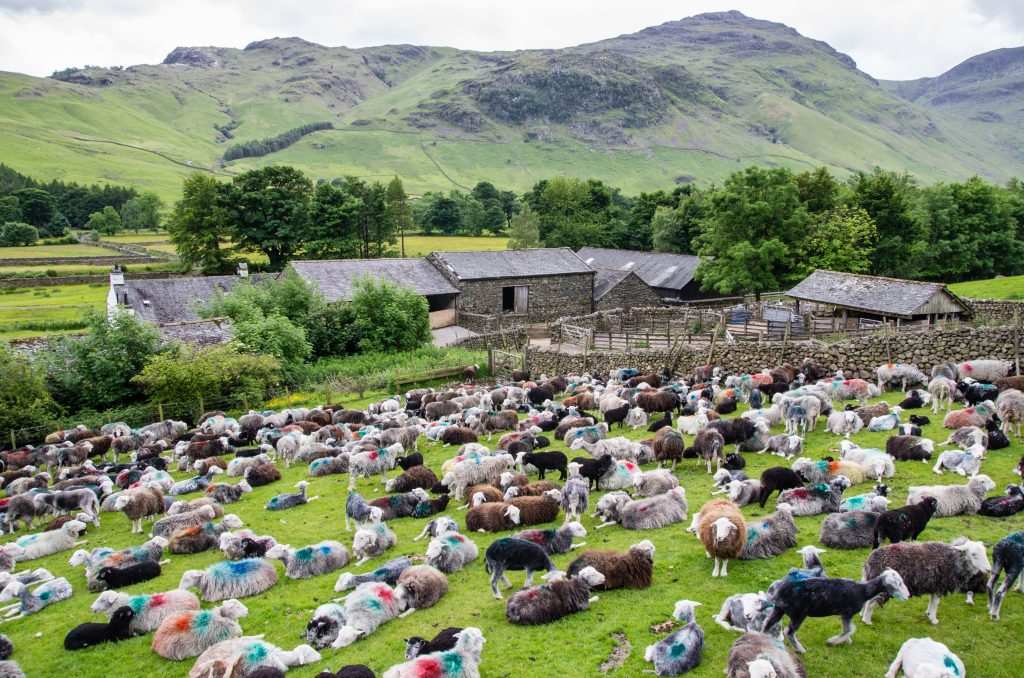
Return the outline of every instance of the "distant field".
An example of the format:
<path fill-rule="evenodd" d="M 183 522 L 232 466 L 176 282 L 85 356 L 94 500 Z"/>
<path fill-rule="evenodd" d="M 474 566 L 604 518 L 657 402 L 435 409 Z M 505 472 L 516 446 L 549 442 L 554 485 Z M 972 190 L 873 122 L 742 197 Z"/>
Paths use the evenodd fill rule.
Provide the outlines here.
<path fill-rule="evenodd" d="M 1014 276 L 952 284 L 948 286 L 949 290 L 961 297 L 997 299 L 1024 299 L 1024 276 Z"/>
<path fill-rule="evenodd" d="M 170 235 L 167 233 L 141 233 L 137 234 L 131 233 L 124 233 L 119 235 L 107 236 L 102 236 L 102 240 L 118 243 L 141 244 L 146 244 L 156 242 L 166 242 L 170 240 Z"/>
<path fill-rule="evenodd" d="M 108 288 L 104 283 L 56 287 L 19 288 L 9 292 L 5 290 L 0 294 L 0 338 L 7 339 L 46 335 L 69 329 L 67 324 L 76 324 L 83 316 L 83 311 L 90 308 L 99 310 L 103 308 Z M 22 323 L 56 323 L 52 328 L 24 329 Z"/>
<path fill-rule="evenodd" d="M 424 256 L 434 251 L 469 251 L 502 250 L 506 249 L 507 236 L 493 237 L 439 236 L 415 235 L 417 236 L 405 236 L 405 256 L 410 257 Z M 400 241 L 396 249 L 400 252 L 401 245 Z"/>
<path fill-rule="evenodd" d="M 104 273 L 110 271 L 110 266 L 105 264 L 94 265 L 72 264 L 50 264 L 46 265 L 18 266 L 6 266 L 0 267 L 0 274 L 55 271 L 61 275 L 86 275 Z M 162 262 L 158 261 L 151 264 L 141 265 L 137 264 L 123 266 L 127 270 L 166 271 L 174 271 L 181 267 L 175 262 Z"/>
<path fill-rule="evenodd" d="M 74 244 L 72 245 L 41 245 L 26 247 L 0 247 L 0 259 L 11 258 L 34 258 L 57 257 L 88 256 L 111 256 L 117 254 L 114 251 L 83 244 Z"/>

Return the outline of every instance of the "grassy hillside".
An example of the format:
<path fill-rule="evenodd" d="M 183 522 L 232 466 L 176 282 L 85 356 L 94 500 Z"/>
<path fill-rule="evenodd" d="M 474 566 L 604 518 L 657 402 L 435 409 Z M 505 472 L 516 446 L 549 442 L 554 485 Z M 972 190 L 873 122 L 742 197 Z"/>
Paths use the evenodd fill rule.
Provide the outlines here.
<path fill-rule="evenodd" d="M 305 678 L 350 663 L 366 663 L 378 674 L 404 659 L 404 638 L 414 635 L 431 636 L 446 626 L 478 626 L 487 638 L 480 673 L 487 678 L 518 676 L 593 676 L 616 645 L 612 634 L 623 633 L 632 647 L 622 667 L 609 676 L 637 676 L 650 666 L 643 661 L 644 648 L 665 635 L 650 632 L 650 626 L 669 620 L 675 600 L 686 598 L 703 603 L 696 615 L 706 634 L 702 665 L 687 675 L 702 678 L 721 676 L 729 648 L 738 635 L 723 629 L 712 620 L 726 597 L 734 593 L 763 590 L 800 561 L 792 549 L 772 560 L 730 562 L 728 577 L 714 580 L 702 545 L 680 525 L 637 533 L 614 526 L 595 532 L 596 520 L 585 516 L 587 548 L 623 550 L 644 538 L 656 543 L 654 584 L 650 589 L 601 592 L 590 610 L 541 627 L 513 627 L 504 619 L 503 604 L 490 597 L 482 552 L 499 535 L 470 534 L 480 549 L 480 558 L 462 571 L 449 576 L 450 591 L 436 606 L 388 623 L 372 635 L 340 651 L 325 649 L 322 662 L 289 671 L 297 678 Z M 858 622 L 852 645 L 826 647 L 825 639 L 839 632 L 837 618 L 809 619 L 798 634 L 808 651 L 803 657 L 808 675 L 847 678 L 882 675 L 906 638 L 929 636 L 947 644 L 965 662 L 969 675 L 1003 678 L 1019 675 L 1005 655 L 1024 631 L 1024 598 L 1012 591 L 1004 601 L 1001 622 L 989 621 L 983 594 L 969 607 L 961 594 L 946 596 L 939 606 L 937 627 L 925 619 L 927 599 L 919 597 L 906 602 L 892 601 L 876 613 L 872 627 Z M 60 648 L 65 632 L 78 622 L 103 619 L 88 610 L 97 594 L 87 592 L 82 569 L 68 567 L 68 551 L 29 564 L 68 578 L 76 590 L 72 598 L 2 627 L 17 647 L 14 657 L 30 676 L 84 675 L 169 677 L 185 675 L 192 661 L 173 664 L 150 652 L 151 636 L 71 653 Z M 347 475 L 311 479 L 308 493 L 321 499 L 285 512 L 268 512 L 262 507 L 271 496 L 288 491 L 309 475 L 305 463 L 282 469 L 283 481 L 256 490 L 228 508 L 259 534 L 270 534 L 297 547 L 329 538 L 350 545 L 353 536 L 342 527 Z M 266 641 L 293 648 L 316 607 L 337 595 L 332 591 L 337 572 L 307 580 L 280 579 L 271 591 L 243 600 L 251 613 L 239 621 L 246 635 L 265 634 Z M 982 540 L 990 547 L 1004 535 L 1024 527 L 1021 515 L 1004 520 L 973 516 L 933 519 L 922 538 L 948 541 L 961 534 Z M 173 555 L 158 579 L 126 589 L 129 593 L 151 593 L 176 588 L 184 570 L 203 568 L 221 559 L 218 550 L 194 555 Z M 938 478 L 925 463 L 900 462 L 890 484 L 894 505 L 904 504 L 908 485 L 963 483 L 961 476 L 948 473 Z M 424 523 L 413 518 L 391 521 L 399 543 L 379 559 L 343 571 L 368 572 L 390 557 L 423 555 L 427 541 L 412 542 Z M 131 535 L 125 516 L 103 513 L 102 528 L 89 530 L 87 549 L 102 546 L 121 548 L 141 543 L 145 537 Z M 687 460 L 675 472 L 687 493 L 691 514 L 710 498 L 710 476 Z M 869 549 L 850 551 L 830 550 L 821 557 L 830 575 L 858 579 Z M 1018 442 L 1012 448 L 991 452 L 983 468 L 1000 487 L 1019 479 L 1010 472 L 1020 453 Z M 820 425 L 807 439 L 806 452 L 817 459 L 835 445 L 837 437 L 822 432 Z M 798 518 L 799 545 L 818 544 L 821 516 Z M 435 473 L 454 450 L 420 440 L 420 450 Z M 749 453 L 746 472 L 753 477 L 781 460 Z M 381 496 L 380 478 L 359 480 L 356 489 L 366 497 Z M 854 441 L 863 446 L 882 446 L 888 433 L 859 433 Z M 946 438 L 937 416 L 924 434 L 937 441 Z M 749 521 L 772 511 L 752 506 L 742 509 Z M 565 569 L 577 553 L 553 557 L 557 567 Z M 508 573 L 515 587 L 523 585 L 522 572 Z M 625 433 L 634 441 L 649 436 L 644 430 Z M 452 507 L 446 512 L 463 525 L 463 514 Z M 848 495 L 871 490 L 867 482 L 848 491 Z M 560 441 L 552 448 L 575 455 Z M 591 507 L 605 493 L 591 494 Z M 901 394 L 889 394 L 887 400 L 897 402 Z"/>
<path fill-rule="evenodd" d="M 521 191 L 540 178 L 563 173 L 602 178 L 633 193 L 689 181 L 712 182 L 745 165 L 826 166 L 841 174 L 874 166 L 908 170 L 925 180 L 960 179 L 975 173 L 1000 181 L 1014 173 L 1018 159 L 1014 144 L 954 110 L 906 100 L 907 92 L 877 83 L 842 54 L 783 25 L 727 12 L 700 15 L 592 44 L 563 49 L 489 53 L 404 45 L 358 49 L 324 47 L 296 38 L 264 40 L 241 49 L 181 46 L 159 64 L 116 69 L 70 69 L 45 79 L 0 72 L 0 152 L 17 170 L 41 177 L 132 183 L 174 199 L 183 176 L 196 167 L 226 177 L 251 167 L 280 162 L 295 164 L 317 179 L 352 174 L 368 178 L 402 177 L 412 192 L 472 185 L 483 179 Z M 233 144 L 272 137 L 305 123 L 330 122 L 336 129 L 308 135 L 291 146 L 267 156 L 222 163 L 224 151 Z M 1003 108 L 1012 109 L 1019 89 L 1010 89 Z"/>
<path fill-rule="evenodd" d="M 986 299 L 1024 299 L 1024 276 L 1013 276 L 986 280 L 974 281 L 951 284 L 947 287 L 954 293 L 962 297 Z"/>

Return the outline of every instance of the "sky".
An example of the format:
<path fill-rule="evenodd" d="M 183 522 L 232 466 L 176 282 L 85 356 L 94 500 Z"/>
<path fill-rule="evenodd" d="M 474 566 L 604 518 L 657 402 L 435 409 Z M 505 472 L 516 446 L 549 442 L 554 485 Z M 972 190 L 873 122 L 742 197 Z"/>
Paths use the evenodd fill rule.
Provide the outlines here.
<path fill-rule="evenodd" d="M 607 38 L 704 12 L 736 9 L 750 16 L 784 23 L 853 57 L 861 69 L 879 79 L 908 79 L 937 75 L 971 56 L 997 48 L 1024 46 L 1024 1 L 1020 0 L 776 0 L 722 0 L 723 5 L 701 0 L 587 0 L 520 0 L 500 3 L 486 0 L 221 0 L 0 0 L 0 70 L 43 76 L 68 66 L 158 63 L 176 46 L 210 45 L 239 48 L 257 39 L 296 36 L 324 45 L 357 47 L 400 43 L 491 50 L 563 47 Z"/>

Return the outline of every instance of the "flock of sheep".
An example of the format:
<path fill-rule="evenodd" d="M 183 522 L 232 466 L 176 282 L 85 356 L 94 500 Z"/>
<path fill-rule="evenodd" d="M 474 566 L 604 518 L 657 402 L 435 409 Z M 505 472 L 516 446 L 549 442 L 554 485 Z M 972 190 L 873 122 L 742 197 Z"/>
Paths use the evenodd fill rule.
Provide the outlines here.
<path fill-rule="evenodd" d="M 169 420 L 134 429 L 121 422 L 51 433 L 43 444 L 0 453 L 5 498 L 0 503 L 5 532 L 30 531 L 0 548 L 0 601 L 17 600 L 0 612 L 12 621 L 67 600 L 81 586 L 98 595 L 91 609 L 109 620 L 70 627 L 63 647 L 76 650 L 152 632 L 152 652 L 169 661 L 195 660 L 189 676 L 273 676 L 322 659 L 321 651 L 351 646 L 393 620 L 437 604 L 449 591 L 449 577 L 480 558 L 479 533 L 508 533 L 489 542 L 482 555 L 489 586 L 510 625 L 540 625 L 589 610 L 601 590 L 649 588 L 654 582 L 655 542 L 644 537 L 624 551 L 582 549 L 563 571 L 551 559 L 585 547 L 584 517 L 598 520 L 595 529 L 652 530 L 680 524 L 672 539 L 698 539 L 712 562 L 711 577 L 728 577 L 730 561 L 773 559 L 798 546 L 796 517 L 822 515 L 820 542 L 831 549 L 869 549 L 860 581 L 827 576 L 819 547 L 799 548 L 803 566 L 786 571 L 764 591 L 735 593 L 723 602 L 714 622 L 740 635 L 729 652 L 725 672 L 729 678 L 806 677 L 798 631 L 808 617 L 838 617 L 842 629 L 828 644 L 852 643 L 856 615 L 870 625 L 874 609 L 892 599 L 929 596 L 928 619 L 935 625 L 941 596 L 986 594 L 991 618 L 999 619 L 1004 598 L 1024 570 L 1024 532 L 1010 533 L 989 552 L 981 542 L 961 536 L 949 543 L 919 540 L 933 518 L 966 515 L 1005 517 L 1024 510 L 1024 492 L 1015 483 L 993 498 L 994 483 L 981 469 L 989 451 L 1006 447 L 1024 419 L 1024 378 L 1010 375 L 1005 361 L 981 360 L 937 365 L 928 376 L 912 365 L 880 365 L 877 383 L 825 375 L 812 360 L 740 376 L 709 365 L 685 380 L 622 369 L 605 376 L 575 375 L 532 381 L 526 373 L 491 388 L 469 384 L 445 390 L 420 389 L 355 410 L 336 405 L 228 417 L 223 411 L 205 414 L 196 428 Z M 308 497 L 306 480 L 266 501 L 264 511 L 290 510 L 318 499 L 337 508 L 337 524 L 324 527 L 324 541 L 295 546 L 249 529 L 228 504 L 243 503 L 254 488 L 277 483 L 292 464 L 307 464 L 310 478 L 348 474 L 347 493 Z M 270 592 L 281 579 L 310 579 L 337 572 L 336 599 L 316 607 L 299 646 L 289 650 L 243 632 L 246 598 Z M 485 640 L 479 627 L 448 627 L 431 638 L 409 637 L 404 660 L 383 673 L 384 677 L 477 677 Z M 647 647 L 643 656 L 659 676 L 680 675 L 701 664 L 705 639 L 693 599 L 677 601 L 665 635 Z M 886 676 L 965 676 L 965 665 L 948 647 L 929 638 L 907 639 Z M 906 506 L 891 508 L 887 481 L 912 460 L 964 476 L 961 483 L 909 487 Z M 177 589 L 132 595 L 121 590 L 159 578 L 167 558 L 220 550 L 222 561 L 183 573 Z M 149 535 L 138 547 L 75 549 L 89 528 L 123 512 L 125 531 Z M 344 571 L 387 556 L 399 540 L 389 525 L 406 518 L 425 521 L 417 540 L 430 539 L 421 552 L 391 557 L 364 574 Z M 714 496 L 692 513 L 677 468 L 691 462 L 714 478 Z M 23 563 L 71 550 L 70 566 L 85 568 L 81 583 Z M 804 454 L 804 438 L 823 420 L 836 445 L 817 459 Z M 418 449 L 424 439 L 454 448 L 451 457 L 432 470 Z M 942 443 L 921 436 L 928 415 L 904 412 L 929 408 L 951 432 Z M 780 462 L 749 478 L 744 453 L 777 455 Z M 0 636 L 0 676 L 22 676 L 5 637 Z M 891 432 L 884 450 L 856 444 L 862 430 Z M 740 507 L 767 503 L 776 492 L 775 511 L 747 522 Z M 374 676 L 366 665 L 350 665 L 321 676 Z M 652 437 L 639 441 L 612 435 L 616 427 L 650 430 Z M 899 405 L 871 401 L 893 386 L 906 392 Z M 378 476 L 385 493 L 369 499 L 355 489 L 376 486 Z M 517 571 L 525 572 L 525 585 L 503 597 Z M 572 460 L 552 443 L 578 453 Z"/>

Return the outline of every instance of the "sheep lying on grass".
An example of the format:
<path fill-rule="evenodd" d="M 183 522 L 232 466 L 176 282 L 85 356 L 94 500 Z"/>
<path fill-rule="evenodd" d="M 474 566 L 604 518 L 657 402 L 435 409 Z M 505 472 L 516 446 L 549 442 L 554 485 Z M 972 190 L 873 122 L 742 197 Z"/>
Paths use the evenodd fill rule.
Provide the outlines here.
<path fill-rule="evenodd" d="M 268 675 L 263 671 L 284 673 L 291 667 L 313 663 L 321 660 L 321 655 L 309 645 L 299 645 L 294 650 L 288 651 L 263 640 L 261 636 L 250 636 L 226 640 L 206 649 L 197 659 L 189 673 L 189 678 L 204 678 L 215 675 L 236 676 L 245 676 Z"/>
<path fill-rule="evenodd" d="M 932 676 L 940 678 L 944 676 L 961 677 L 966 675 L 964 664 L 960 658 L 949 650 L 947 646 L 930 638 L 911 638 L 904 642 L 897 655 L 885 674 L 885 678 L 896 678 L 901 669 L 907 678 L 927 678 Z"/>
<path fill-rule="evenodd" d="M 654 673 L 659 676 L 676 676 L 696 668 L 701 662 L 704 643 L 704 631 L 695 620 L 695 607 L 702 603 L 688 600 L 681 600 L 676 603 L 673 616 L 683 626 L 664 638 L 646 648 L 644 660 L 654 664 Z"/>
<path fill-rule="evenodd" d="M 220 607 L 203 611 L 191 611 L 178 615 L 167 616 L 156 630 L 151 647 L 156 654 L 166 659 L 177 661 L 200 655 L 206 649 L 218 643 L 228 639 L 241 636 L 242 630 L 237 620 L 249 613 L 247 607 L 235 599 L 224 600 Z"/>
<path fill-rule="evenodd" d="M 653 570 L 653 556 L 656 548 L 650 540 L 644 540 L 633 545 L 624 553 L 613 551 L 586 551 L 579 556 L 567 567 L 567 572 L 570 577 L 577 575 L 588 567 L 592 567 L 604 576 L 604 581 L 598 588 L 608 590 L 619 588 L 640 589 L 648 588 L 652 584 Z"/>
<path fill-rule="evenodd" d="M 584 567 L 577 576 L 567 579 L 557 579 L 544 586 L 523 589 L 510 596 L 505 606 L 506 617 L 512 624 L 527 625 L 550 623 L 570 614 L 586 611 L 591 603 L 596 601 L 598 597 L 589 595 L 592 589 L 604 583 L 604 576 L 592 567 Z"/>
<path fill-rule="evenodd" d="M 156 630 L 165 618 L 172 615 L 177 615 L 200 610 L 200 602 L 192 592 L 181 590 L 172 590 L 164 593 L 154 594 L 130 595 L 114 591 L 105 591 L 100 594 L 91 606 L 91 611 L 112 615 L 114 611 L 123 606 L 129 606 L 135 613 L 130 626 L 133 634 L 142 634 Z"/>

